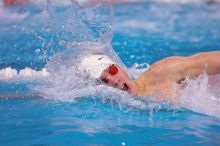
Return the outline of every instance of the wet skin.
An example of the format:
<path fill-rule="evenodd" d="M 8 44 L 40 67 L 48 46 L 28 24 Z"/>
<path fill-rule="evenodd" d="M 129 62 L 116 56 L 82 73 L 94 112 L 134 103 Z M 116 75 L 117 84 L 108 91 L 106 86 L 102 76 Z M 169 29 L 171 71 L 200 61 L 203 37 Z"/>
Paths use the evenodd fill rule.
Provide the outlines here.
<path fill-rule="evenodd" d="M 145 72 L 146 74 L 146 72 L 151 73 L 146 76 L 150 79 L 148 80 L 144 80 L 144 78 L 140 78 L 136 80 L 131 79 L 128 75 L 124 69 L 115 64 L 111 64 L 106 70 L 104 70 L 100 77 L 101 80 L 106 84 L 113 87 L 127 92 L 135 96 L 151 95 L 157 98 L 159 98 L 172 95 L 173 96 L 175 95 L 176 97 L 176 92 L 174 92 L 172 88 L 170 88 L 171 85 L 161 79 L 157 81 L 156 80 L 157 80 L 154 75 L 156 75 L 155 73 L 153 76 L 152 69 Z M 147 89 L 145 89 L 145 86 L 147 86 Z M 155 81 L 151 81 L 149 80 L 153 80 Z M 160 73 L 163 74 L 163 72 Z"/>
<path fill-rule="evenodd" d="M 177 83 L 184 88 L 185 84 L 183 84 L 185 78 L 195 78 L 204 73 L 204 72 L 208 75 L 214 75 L 220 73 L 220 51 L 212 51 L 214 52 L 199 53 L 192 56 L 186 57 L 175 56 L 166 58 L 152 64 L 149 70 L 146 71 L 136 80 L 131 79 L 126 72 L 122 68 L 115 64 L 111 65 L 110 67 L 103 71 L 100 77 L 101 80 L 108 85 L 112 86 L 121 90 L 127 91 L 129 93 L 133 95 L 143 96 L 144 95 L 149 95 L 155 97 L 159 99 L 163 98 L 172 97 L 176 98 L 178 95 L 177 91 L 172 87 L 173 83 Z"/>

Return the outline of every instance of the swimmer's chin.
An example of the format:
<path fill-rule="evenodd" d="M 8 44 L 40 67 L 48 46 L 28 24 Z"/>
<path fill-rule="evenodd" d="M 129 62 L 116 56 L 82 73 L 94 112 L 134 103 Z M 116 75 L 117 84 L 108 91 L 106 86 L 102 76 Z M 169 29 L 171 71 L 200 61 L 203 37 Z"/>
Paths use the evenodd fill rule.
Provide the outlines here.
<path fill-rule="evenodd" d="M 135 81 L 131 79 L 129 80 L 127 80 L 124 84 L 123 82 L 123 86 L 124 87 L 120 88 L 117 89 L 122 90 L 134 96 L 139 96 L 138 89 L 138 87 Z"/>

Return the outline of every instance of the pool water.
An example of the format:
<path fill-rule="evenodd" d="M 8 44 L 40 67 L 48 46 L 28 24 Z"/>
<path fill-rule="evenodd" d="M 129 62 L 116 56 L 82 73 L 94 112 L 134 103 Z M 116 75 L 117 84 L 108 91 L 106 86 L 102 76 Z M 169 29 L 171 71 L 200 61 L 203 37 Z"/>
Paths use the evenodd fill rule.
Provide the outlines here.
<path fill-rule="evenodd" d="M 191 83 L 200 83 L 192 86 L 193 91 L 187 91 L 182 98 L 184 102 L 186 98 L 191 100 L 187 101 L 188 105 L 174 104 L 163 102 L 148 101 L 144 102 L 135 97 L 134 98 L 122 93 L 114 94 L 115 90 L 103 87 L 109 91 L 107 96 L 102 94 L 96 95 L 88 95 L 76 98 L 71 96 L 72 92 L 68 92 L 68 96 L 63 92 L 59 93 L 53 89 L 54 96 L 46 97 L 17 98 L 9 99 L 4 98 L 0 99 L 0 145 L 114 145 L 156 145 L 160 146 L 173 145 L 186 145 L 190 146 L 199 145 L 205 146 L 210 145 L 220 145 L 219 139 L 220 135 L 220 104 L 218 100 L 220 98 L 219 85 L 215 87 L 208 87 L 206 80 L 206 75 Z M 202 2 L 195 3 L 174 3 L 150 2 L 130 4 L 118 4 L 113 6 L 114 14 L 112 25 L 113 32 L 112 45 L 116 52 L 127 67 L 130 72 L 134 73 L 139 70 L 134 67 L 139 65 L 139 69 L 158 60 L 168 56 L 176 55 L 185 56 L 200 52 L 220 50 L 220 5 Z M 31 5 L 27 7 L 0 8 L 0 67 L 2 71 L 6 66 L 20 71 L 26 67 L 39 71 L 44 67 L 53 55 L 63 51 L 62 45 L 59 44 L 59 39 L 54 39 L 51 44 L 51 39 L 54 35 L 50 28 L 55 20 L 57 23 L 68 20 L 66 23 L 73 21 L 76 16 L 72 11 L 63 11 L 59 8 L 60 14 L 52 11 L 54 18 L 45 20 L 42 11 L 42 7 Z M 9 79 L 0 76 L 0 94 L 30 94 L 34 92 L 35 87 L 41 87 L 42 76 L 32 74 L 25 79 L 23 77 L 13 76 Z M 70 42 L 74 39 L 67 37 L 75 35 L 64 31 L 64 35 L 60 39 Z M 104 22 L 109 22 L 111 18 L 102 17 Z M 108 24 L 103 23 L 103 31 L 107 28 Z M 108 37 L 107 41 L 111 40 L 111 33 L 104 37 Z M 100 37 L 100 34 L 94 33 L 95 38 Z M 212 100 L 211 96 L 215 96 L 217 100 Z M 72 30 L 75 32 L 82 32 L 82 30 Z M 69 91 L 70 87 L 67 89 L 58 91 Z M 78 37 L 79 41 L 85 37 Z M 69 21 L 70 16 L 74 19 Z M 56 21 L 56 17 L 61 18 Z M 48 88 L 44 88 L 44 93 Z M 80 26 L 74 25 L 76 28 Z"/>

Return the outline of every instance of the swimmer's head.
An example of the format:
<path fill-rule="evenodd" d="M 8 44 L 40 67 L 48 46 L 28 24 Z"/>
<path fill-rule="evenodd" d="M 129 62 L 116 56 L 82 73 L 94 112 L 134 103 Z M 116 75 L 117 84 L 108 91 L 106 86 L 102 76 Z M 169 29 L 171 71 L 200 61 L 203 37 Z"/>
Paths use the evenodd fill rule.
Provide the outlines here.
<path fill-rule="evenodd" d="M 114 87 L 128 92 L 134 95 L 137 95 L 137 86 L 135 82 L 129 77 L 125 70 L 118 66 L 111 58 L 104 54 L 94 54 L 86 56 L 81 60 L 81 62 L 79 68 L 80 70 L 89 74 L 91 78 L 101 81 L 106 84 Z"/>
<path fill-rule="evenodd" d="M 95 54 L 94 54 L 86 56 L 82 59 L 79 67 L 80 70 L 85 72 L 89 74 L 91 78 L 98 79 L 99 79 L 99 78 L 104 70 L 110 66 L 111 64 L 115 64 L 116 63 L 107 56 L 107 55 L 99 53 Z"/>

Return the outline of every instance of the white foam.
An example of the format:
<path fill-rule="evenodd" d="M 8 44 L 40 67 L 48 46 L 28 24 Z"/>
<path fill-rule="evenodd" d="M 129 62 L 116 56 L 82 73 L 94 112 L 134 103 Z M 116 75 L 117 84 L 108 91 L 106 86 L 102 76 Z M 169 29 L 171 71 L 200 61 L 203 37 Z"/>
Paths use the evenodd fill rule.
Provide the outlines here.
<path fill-rule="evenodd" d="M 216 80 L 215 84 L 210 84 L 209 82 L 209 78 L 205 73 L 197 78 L 192 80 L 193 79 L 187 79 L 186 82 L 187 85 L 185 89 L 184 90 L 180 90 L 180 96 L 176 104 L 180 106 L 181 107 L 200 113 L 220 118 L 220 89 L 220 80 L 218 80 L 218 79 L 220 75 L 217 75 L 215 76 L 217 80 Z"/>
<path fill-rule="evenodd" d="M 47 72 L 46 68 L 44 68 L 41 70 L 37 71 L 33 69 L 27 67 L 19 71 L 17 71 L 17 70 L 10 67 L 6 67 L 8 68 L 1 69 L 0 72 L 0 81 L 9 81 L 26 80 L 33 80 L 45 78 L 49 76 L 50 74 L 51 73 Z"/>

